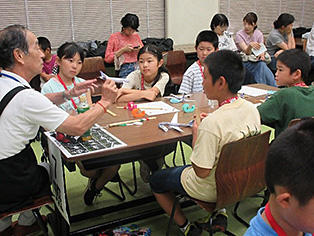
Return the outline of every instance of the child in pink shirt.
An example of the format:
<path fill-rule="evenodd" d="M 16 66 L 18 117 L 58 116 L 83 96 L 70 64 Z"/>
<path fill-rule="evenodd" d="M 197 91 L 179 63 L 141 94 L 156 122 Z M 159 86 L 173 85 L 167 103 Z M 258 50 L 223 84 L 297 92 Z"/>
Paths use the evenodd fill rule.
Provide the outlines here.
<path fill-rule="evenodd" d="M 144 46 L 139 36 L 136 32 L 139 26 L 139 18 L 135 14 L 127 13 L 121 20 L 122 28 L 121 32 L 117 32 L 112 34 L 109 39 L 105 55 L 105 62 L 110 63 L 114 62 L 115 66 L 115 70 L 119 70 L 119 76 L 124 78 L 130 73 L 136 69 L 137 56 L 139 49 Z"/>
<path fill-rule="evenodd" d="M 49 40 L 45 37 L 38 37 L 37 39 L 40 48 L 44 54 L 44 61 L 43 66 L 42 73 L 40 73 L 40 77 L 41 83 L 40 87 L 42 87 L 44 83 L 48 81 L 50 78 L 54 77 L 57 73 L 56 55 L 55 54 L 51 54 L 51 44 Z"/>

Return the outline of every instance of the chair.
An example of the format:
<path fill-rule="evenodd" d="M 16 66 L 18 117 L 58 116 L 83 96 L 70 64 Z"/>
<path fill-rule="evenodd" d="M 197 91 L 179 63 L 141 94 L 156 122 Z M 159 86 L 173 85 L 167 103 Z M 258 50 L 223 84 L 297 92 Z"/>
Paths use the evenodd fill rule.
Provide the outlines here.
<path fill-rule="evenodd" d="M 175 51 L 168 51 L 166 55 L 167 55 L 167 58 L 166 67 L 168 70 L 172 81 L 176 86 L 176 93 L 179 89 L 180 85 L 182 81 L 183 75 L 185 71 L 186 67 L 186 58 L 183 50 L 179 50 Z"/>
<path fill-rule="evenodd" d="M 264 171 L 266 158 L 269 146 L 269 141 L 270 131 L 233 142 L 227 144 L 223 146 L 217 166 L 215 175 L 217 194 L 217 202 L 206 202 L 193 199 L 199 206 L 209 212 L 213 212 L 209 222 L 212 223 L 212 218 L 217 210 L 231 205 L 236 204 L 234 208 L 233 215 L 242 223 L 246 222 L 237 215 L 238 203 L 245 198 L 250 197 L 262 191 L 265 187 Z M 173 207 L 169 222 L 167 235 L 168 235 L 170 227 L 179 198 L 177 198 Z M 208 226 L 210 235 L 212 235 L 211 228 L 211 224 Z M 230 234 L 228 231 L 225 232 Z"/>
<path fill-rule="evenodd" d="M 42 207 L 45 206 L 52 212 L 53 212 L 52 208 L 48 205 L 51 204 L 53 204 L 53 201 L 50 195 L 48 195 L 35 199 L 34 200 L 32 204 L 24 207 L 20 209 L 13 211 L 6 212 L 2 213 L 0 213 L 0 220 L 6 218 L 6 217 L 21 213 L 25 211 L 27 211 L 31 210 L 39 225 L 44 235 L 48 236 L 48 230 L 47 226 L 43 220 L 39 210 L 41 206 Z"/>
<path fill-rule="evenodd" d="M 89 79 L 93 79 L 101 75 L 99 71 L 105 71 L 104 59 L 102 57 L 98 56 L 95 57 L 89 57 L 84 60 L 82 68 L 79 74 L 78 73 L 78 77 L 82 78 L 86 80 Z"/>
<path fill-rule="evenodd" d="M 174 51 L 168 51 L 166 54 L 166 67 L 168 70 L 172 81 L 175 86 L 175 93 L 178 93 L 183 76 L 186 69 L 186 58 L 183 50 L 176 50 Z M 182 159 L 184 164 L 186 163 L 185 161 L 182 143 L 180 140 L 179 143 L 181 150 Z M 175 166 L 175 162 L 176 148 L 173 157 L 173 162 Z"/>

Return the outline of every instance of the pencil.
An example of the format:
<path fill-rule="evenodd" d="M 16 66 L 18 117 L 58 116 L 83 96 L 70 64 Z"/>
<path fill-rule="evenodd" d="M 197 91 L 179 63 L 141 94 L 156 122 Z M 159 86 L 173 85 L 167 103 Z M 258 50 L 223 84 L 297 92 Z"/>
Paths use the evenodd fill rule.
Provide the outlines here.
<path fill-rule="evenodd" d="M 163 108 L 159 107 L 138 107 L 138 109 L 142 109 L 153 110 L 163 110 Z"/>
<path fill-rule="evenodd" d="M 116 115 L 117 117 L 117 114 L 108 109 L 107 108 L 107 113 L 110 114 L 110 115 L 115 117 Z"/>
<path fill-rule="evenodd" d="M 156 117 L 148 117 L 150 118 L 145 119 L 147 118 L 144 118 L 132 120 L 125 121 L 113 123 L 109 124 L 108 127 L 111 127 L 118 126 L 131 123 L 145 121 L 145 120 L 149 120 L 156 119 Z"/>

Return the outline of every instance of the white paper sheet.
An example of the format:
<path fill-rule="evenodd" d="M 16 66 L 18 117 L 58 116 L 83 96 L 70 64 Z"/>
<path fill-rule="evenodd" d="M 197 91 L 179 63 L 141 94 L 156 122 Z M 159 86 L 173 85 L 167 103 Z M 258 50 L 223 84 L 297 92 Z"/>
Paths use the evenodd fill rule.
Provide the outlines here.
<path fill-rule="evenodd" d="M 255 97 L 258 96 L 264 95 L 268 94 L 268 91 L 267 90 L 255 88 L 247 86 L 242 86 L 240 90 L 239 89 L 238 94 L 244 94 Z"/>
<path fill-rule="evenodd" d="M 180 111 L 174 107 L 171 106 L 166 103 L 161 101 L 156 101 L 158 102 L 150 102 L 146 103 L 136 104 L 138 108 L 139 108 L 144 111 L 149 116 L 151 116 L 163 114 L 175 112 L 176 112 Z M 156 108 L 154 109 L 148 109 L 150 108 Z"/>

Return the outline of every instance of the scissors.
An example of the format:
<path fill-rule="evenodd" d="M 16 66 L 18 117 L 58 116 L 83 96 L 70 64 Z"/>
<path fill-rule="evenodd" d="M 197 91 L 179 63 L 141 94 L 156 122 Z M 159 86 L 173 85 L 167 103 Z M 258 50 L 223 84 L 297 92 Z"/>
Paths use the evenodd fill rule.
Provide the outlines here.
<path fill-rule="evenodd" d="M 178 113 L 175 113 L 171 121 L 172 122 L 160 122 L 157 126 L 165 132 L 168 132 L 169 129 L 173 129 L 181 133 L 185 132 L 179 127 L 192 127 L 193 125 L 194 120 L 192 120 L 188 123 L 178 123 Z"/>

